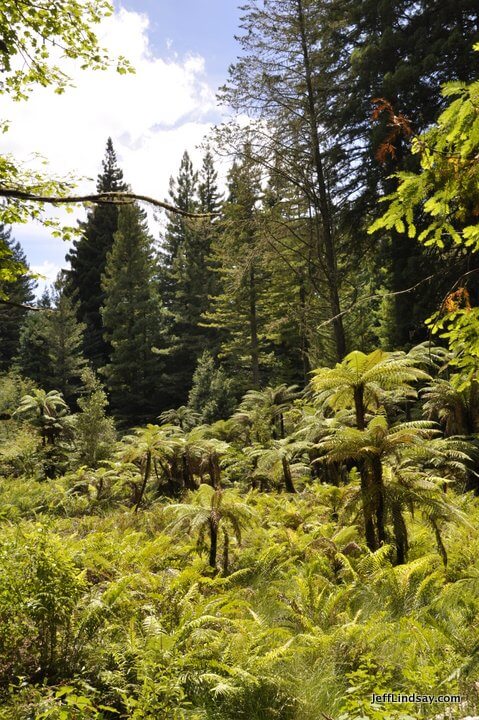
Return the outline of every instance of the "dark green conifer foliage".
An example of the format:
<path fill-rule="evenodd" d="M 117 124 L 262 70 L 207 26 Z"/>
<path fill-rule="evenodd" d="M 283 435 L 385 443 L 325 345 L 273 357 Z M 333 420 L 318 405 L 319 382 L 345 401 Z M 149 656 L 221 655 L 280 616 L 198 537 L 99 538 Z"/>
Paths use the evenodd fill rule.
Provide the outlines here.
<path fill-rule="evenodd" d="M 383 98 L 391 104 L 396 114 L 403 113 L 410 121 L 414 132 L 418 133 L 434 122 L 445 102 L 440 93 L 441 84 L 453 80 L 471 81 L 477 72 L 477 60 L 471 46 L 479 40 L 479 7 L 476 0 L 385 0 L 379 3 L 375 0 L 337 0 L 323 5 L 322 38 L 321 51 L 317 56 L 329 100 L 323 103 L 323 124 L 339 142 L 342 172 L 352 197 L 346 222 L 353 228 L 356 247 L 365 248 L 357 228 L 369 212 L 377 213 L 377 199 L 380 194 L 393 191 L 396 183 L 386 180 L 394 171 L 410 168 L 417 161 L 405 149 L 404 138 L 399 134 L 390 140 L 395 149 L 385 154 L 381 151 L 391 132 L 391 119 L 385 111 L 374 124 L 371 120 L 373 98 Z M 423 340 L 424 321 L 453 282 L 450 272 L 452 258 L 445 257 L 394 231 L 381 245 L 379 263 L 389 269 L 388 289 L 395 292 L 411 287 L 432 271 L 438 271 L 438 280 L 430 285 L 422 285 L 414 292 L 394 296 L 394 311 L 385 342 L 391 347 L 398 347 Z M 456 277 L 462 272 L 455 267 Z"/>
<path fill-rule="evenodd" d="M 259 169 L 252 161 L 246 159 L 234 162 L 228 176 L 228 198 L 224 205 L 222 231 L 214 245 L 214 259 L 219 269 L 219 290 L 211 301 L 211 310 L 205 314 L 205 322 L 222 333 L 221 356 L 232 369 L 242 377 L 246 387 L 258 387 L 267 369 L 271 347 L 267 340 L 266 331 L 269 282 L 269 274 L 262 261 L 262 253 L 258 243 L 259 226 L 256 207 L 261 190 Z"/>
<path fill-rule="evenodd" d="M 28 313 L 20 332 L 19 349 L 15 364 L 20 373 L 34 381 L 38 387 L 46 391 L 55 390 L 61 392 L 67 403 L 71 405 L 78 393 L 81 373 L 86 362 L 82 352 L 84 324 L 76 321 L 77 309 L 73 301 L 65 291 L 65 276 L 60 274 L 51 293 L 45 290 L 38 305 L 42 310 Z"/>
<path fill-rule="evenodd" d="M 102 313 L 106 341 L 112 346 L 109 362 L 102 370 L 106 378 L 111 400 L 112 412 L 122 424 L 132 425 L 151 420 L 158 415 L 160 398 L 162 361 L 158 348 L 161 344 L 162 314 L 159 296 L 154 279 L 156 272 L 156 259 L 154 255 L 152 239 L 148 233 L 145 213 L 136 204 L 121 207 L 113 246 L 108 256 L 103 282 L 105 301 Z"/>
<path fill-rule="evenodd" d="M 14 360 L 15 367 L 23 376 L 32 380 L 38 388 L 49 389 L 50 362 L 47 337 L 50 311 L 52 304 L 49 292 L 45 289 L 37 305 L 42 311 L 32 311 L 28 312 L 20 329 L 18 352 Z"/>
<path fill-rule="evenodd" d="M 193 411 L 199 415 L 201 423 L 211 423 L 221 419 L 227 419 L 234 411 L 236 404 L 232 378 L 228 378 L 224 370 L 215 363 L 215 359 L 211 352 L 205 351 L 200 357 L 193 378 L 193 384 L 189 394 L 188 405 Z"/>
<path fill-rule="evenodd" d="M 18 306 L 31 304 L 34 299 L 34 291 L 35 283 L 33 279 L 23 274 L 9 282 L 5 281 L 0 284 L 0 293 L 9 299 L 8 300 L 12 305 L 0 304 L 0 370 L 5 371 L 9 369 L 18 350 L 20 328 L 28 310 Z M 7 257 L 16 263 L 20 263 L 27 267 L 26 257 L 19 243 L 11 237 L 11 230 L 0 224 L 0 244 L 4 249 Z"/>
<path fill-rule="evenodd" d="M 170 214 L 166 230 L 162 255 L 161 288 L 163 300 L 169 312 L 171 345 L 167 365 L 171 393 L 171 406 L 177 406 L 185 403 L 197 360 L 204 348 L 214 346 L 216 331 L 201 326 L 202 317 L 209 307 L 209 297 L 214 293 L 215 275 L 211 266 L 211 245 L 216 233 L 216 224 L 214 218 L 193 222 L 178 215 Z M 217 185 L 217 174 L 214 167 L 212 153 L 208 150 L 205 155 L 200 175 L 195 172 L 190 157 L 186 151 L 182 157 L 178 177 L 170 180 L 170 199 L 178 207 L 191 212 L 214 213 L 219 211 L 220 197 Z"/>
<path fill-rule="evenodd" d="M 71 264 L 71 270 L 69 274 L 69 292 L 76 295 L 79 302 L 79 319 L 86 324 L 85 337 L 85 354 L 96 369 L 107 362 L 109 354 L 108 344 L 104 339 L 100 309 L 104 303 L 104 294 L 101 283 L 101 277 L 105 270 L 107 254 L 112 248 L 114 235 L 118 226 L 118 207 L 111 205 L 97 205 L 90 211 L 86 222 L 82 224 L 83 236 L 74 242 L 74 246 L 67 256 Z M 117 160 L 111 138 L 108 138 L 102 172 L 98 175 L 97 192 L 113 192 L 127 189 L 122 172 L 117 165 Z"/>
<path fill-rule="evenodd" d="M 73 300 L 65 291 L 65 277 L 61 274 L 54 286 L 53 295 L 53 312 L 46 313 L 47 319 L 45 331 L 49 361 L 49 367 L 48 388 L 59 390 L 70 407 L 77 394 L 81 383 L 81 374 L 86 362 L 83 353 L 83 335 L 85 328 L 85 324 L 77 321 L 77 308 Z"/>

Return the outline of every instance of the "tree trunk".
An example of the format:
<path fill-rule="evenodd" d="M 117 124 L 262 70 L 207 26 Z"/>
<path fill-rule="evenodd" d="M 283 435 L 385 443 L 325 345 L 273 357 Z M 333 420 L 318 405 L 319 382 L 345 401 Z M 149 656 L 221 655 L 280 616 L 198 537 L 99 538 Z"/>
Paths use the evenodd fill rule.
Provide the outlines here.
<path fill-rule="evenodd" d="M 359 385 L 354 387 L 354 397 L 355 413 L 356 425 L 359 430 L 365 430 L 365 418 L 364 395 L 364 385 Z"/>
<path fill-rule="evenodd" d="M 378 545 L 373 517 L 373 499 L 371 490 L 370 477 L 364 462 L 360 466 L 361 490 L 362 504 L 366 542 L 369 549 L 373 552 L 378 549 Z"/>
<path fill-rule="evenodd" d="M 386 542 L 385 521 L 385 494 L 381 458 L 378 456 L 374 456 L 370 462 L 374 499 L 376 522 L 377 535 L 378 545 L 381 546 Z"/>
<path fill-rule="evenodd" d="M 210 519 L 209 521 L 210 537 L 209 565 L 216 569 L 217 550 L 218 538 L 218 528 L 217 524 L 214 520 Z"/>
<path fill-rule="evenodd" d="M 406 561 L 408 546 L 407 528 L 399 506 L 393 506 L 392 511 L 393 525 L 395 538 L 396 552 L 396 565 L 404 564 Z"/>
<path fill-rule="evenodd" d="M 334 239 L 333 221 L 330 202 L 328 196 L 319 141 L 319 128 L 317 118 L 317 110 L 313 84 L 311 60 L 306 34 L 306 24 L 303 9 L 303 0 L 297 0 L 298 19 L 305 77 L 308 109 L 308 117 L 313 155 L 313 161 L 317 184 L 319 213 L 321 217 L 326 265 L 326 275 L 335 341 L 337 358 L 340 362 L 346 353 L 346 344 L 339 297 L 337 263 Z"/>
<path fill-rule="evenodd" d="M 145 464 L 145 468 L 143 481 L 137 502 L 135 506 L 135 512 L 137 512 L 143 498 L 148 480 L 150 475 L 151 469 L 151 464 L 152 458 L 150 450 L 146 456 Z"/>
<path fill-rule="evenodd" d="M 299 291 L 301 314 L 300 326 L 301 348 L 302 369 L 303 381 L 306 385 L 309 381 L 309 374 L 311 370 L 309 359 L 310 344 L 307 332 L 307 324 L 306 319 L 307 315 L 306 308 L 306 291 L 304 281 L 302 278 Z"/>
<path fill-rule="evenodd" d="M 186 489 L 193 490 L 197 488 L 193 480 L 189 462 L 188 458 L 185 453 L 182 458 L 183 482 Z"/>
<path fill-rule="evenodd" d="M 227 576 L 229 568 L 229 536 L 227 530 L 223 529 L 224 540 L 223 553 L 223 576 Z"/>
<path fill-rule="evenodd" d="M 282 462 L 283 474 L 285 485 L 287 492 L 296 493 L 292 478 L 290 465 L 286 457 L 282 457 Z"/>
<path fill-rule="evenodd" d="M 221 473 L 217 457 L 211 456 L 208 460 L 208 474 L 209 474 L 212 487 L 216 490 L 221 488 Z"/>
<path fill-rule="evenodd" d="M 251 263 L 249 278 L 250 324 L 250 351 L 251 359 L 252 381 L 254 388 L 258 388 L 260 384 L 259 363 L 259 347 L 257 323 L 257 308 L 256 285 L 254 265 Z"/>

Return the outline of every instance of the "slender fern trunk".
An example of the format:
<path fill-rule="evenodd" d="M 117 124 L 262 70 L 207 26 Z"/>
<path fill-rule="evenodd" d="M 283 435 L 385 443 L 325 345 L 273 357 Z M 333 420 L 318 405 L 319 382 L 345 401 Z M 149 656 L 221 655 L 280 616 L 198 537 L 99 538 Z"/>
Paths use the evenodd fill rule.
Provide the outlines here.
<path fill-rule="evenodd" d="M 209 563 L 211 567 L 216 569 L 217 554 L 218 540 L 218 523 L 213 519 L 209 519 L 210 540 Z"/>
<path fill-rule="evenodd" d="M 296 493 L 296 489 L 295 489 L 292 477 L 290 465 L 286 457 L 283 457 L 282 460 L 283 476 L 285 485 L 287 492 Z"/>
<path fill-rule="evenodd" d="M 399 505 L 392 505 L 392 516 L 396 550 L 396 565 L 404 564 L 406 560 L 408 548 L 408 540 L 407 527 Z"/>
<path fill-rule="evenodd" d="M 378 545 L 380 546 L 386 542 L 385 519 L 385 492 L 381 459 L 379 456 L 374 456 L 370 463 L 374 497 L 376 525 Z"/>
<path fill-rule="evenodd" d="M 221 489 L 221 472 L 217 456 L 211 456 L 208 461 L 208 473 L 210 477 L 210 481 L 212 486 L 215 490 Z"/>
<path fill-rule="evenodd" d="M 151 451 L 148 451 L 146 456 L 145 465 L 144 475 L 142 484 L 136 505 L 135 506 L 135 512 L 137 512 L 139 508 L 143 498 L 149 478 L 151 473 L 152 459 Z"/>
<path fill-rule="evenodd" d="M 364 402 L 364 386 L 362 385 L 355 386 L 353 391 L 354 395 L 355 417 L 357 429 L 361 430 L 365 430 L 365 420 L 366 412 Z"/>
<path fill-rule="evenodd" d="M 361 481 L 361 491 L 363 515 L 366 540 L 368 548 L 372 551 L 377 550 L 380 544 L 378 538 L 374 521 L 375 489 L 371 480 L 371 473 L 365 460 L 361 460 L 358 465 Z M 362 385 L 354 386 L 354 399 L 356 426 L 359 430 L 364 431 L 366 424 L 365 420 L 364 389 Z"/>
<path fill-rule="evenodd" d="M 373 552 L 378 549 L 378 544 L 374 522 L 374 518 L 372 492 L 370 476 L 364 463 L 362 463 L 360 468 L 361 488 L 362 506 L 365 532 L 366 542 L 369 549 Z"/>
<path fill-rule="evenodd" d="M 226 576 L 228 575 L 229 567 L 229 535 L 227 531 L 223 528 L 224 543 L 223 548 L 223 575 Z"/>

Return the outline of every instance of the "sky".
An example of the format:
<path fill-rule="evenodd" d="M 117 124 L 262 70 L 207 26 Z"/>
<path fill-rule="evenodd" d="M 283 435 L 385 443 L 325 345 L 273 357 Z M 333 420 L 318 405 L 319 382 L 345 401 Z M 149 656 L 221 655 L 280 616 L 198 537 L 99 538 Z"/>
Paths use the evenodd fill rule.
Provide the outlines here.
<path fill-rule="evenodd" d="M 135 75 L 118 75 L 113 69 L 104 72 L 82 71 L 71 61 L 61 63 L 76 85 L 60 97 L 50 88 L 35 88 L 27 102 L 17 103 L 9 100 L 2 106 L 2 118 L 10 119 L 10 131 L 3 136 L 4 150 L 34 167 L 38 161 L 31 154 L 35 152 L 48 159 L 50 171 L 60 175 L 75 173 L 80 179 L 78 191 L 93 191 L 104 153 L 106 139 L 111 136 L 125 179 L 136 192 L 163 199 L 167 198 L 169 177 L 176 176 L 183 151 L 187 149 L 197 167 L 202 163 L 200 144 L 212 126 L 222 120 L 224 111 L 217 106 L 215 93 L 227 77 L 228 66 L 234 61 L 239 50 L 233 36 L 238 32 L 239 16 L 236 0 L 124 0 L 115 3 L 115 13 L 97 29 L 98 36 L 112 56 L 125 55 L 136 69 Z M 48 230 L 37 224 L 13 227 L 13 235 L 22 245 L 32 270 L 45 276 L 46 280 L 39 282 L 39 291 L 54 280 L 60 267 L 65 266 L 66 242 L 51 237 Z M 76 217 L 85 218 L 85 210 L 80 209 Z M 72 216 L 65 216 L 68 225 L 72 223 Z M 158 234 L 158 226 L 151 229 Z"/>

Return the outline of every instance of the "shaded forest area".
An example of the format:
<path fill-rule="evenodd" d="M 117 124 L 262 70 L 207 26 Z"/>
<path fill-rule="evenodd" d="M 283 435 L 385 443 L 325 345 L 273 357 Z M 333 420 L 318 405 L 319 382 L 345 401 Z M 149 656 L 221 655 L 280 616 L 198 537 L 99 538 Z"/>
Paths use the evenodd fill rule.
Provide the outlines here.
<path fill-rule="evenodd" d="M 478 390 L 479 250 L 479 13 L 473 1 L 255 0 L 242 8 L 238 57 L 218 98 L 237 118 L 213 129 L 197 169 L 186 151 L 171 182 L 163 235 L 153 238 L 141 203 L 110 199 L 130 190 L 109 137 L 97 184 L 98 203 L 89 206 L 67 256 L 69 266 L 37 301 L 24 253 L 9 225 L 39 216 L 33 196 L 71 192 L 71 185 L 21 176 L 2 155 L 0 193 L 4 191 L 0 240 L 0 720 L 237 720 L 362 720 L 461 719 L 478 712 L 479 395 Z M 24 97 L 24 83 L 62 84 L 62 76 L 33 64 L 34 75 L 9 75 L 14 33 L 0 50 L 6 79 L 1 92 Z M 450 697 L 445 703 L 378 704 L 370 696 L 390 692 Z M 99 20 L 73 4 L 85 23 L 75 55 L 95 67 L 95 37 L 82 34 Z M 28 3 L 31 27 L 42 35 L 46 18 Z M 53 32 L 74 44 L 66 18 Z M 217 172 L 228 163 L 224 189 Z"/>

